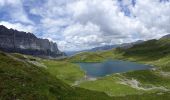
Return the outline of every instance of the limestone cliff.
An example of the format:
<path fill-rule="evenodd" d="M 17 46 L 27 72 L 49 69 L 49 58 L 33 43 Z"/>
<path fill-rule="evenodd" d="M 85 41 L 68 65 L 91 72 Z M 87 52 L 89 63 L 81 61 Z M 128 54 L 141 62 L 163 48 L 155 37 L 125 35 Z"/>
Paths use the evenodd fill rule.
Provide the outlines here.
<path fill-rule="evenodd" d="M 6 28 L 5 26 L 0 25 L 0 50 L 7 52 L 14 52 L 26 54 L 31 55 L 38 56 L 42 56 L 56 57 L 61 56 L 65 53 L 60 52 L 60 50 L 58 48 L 56 43 L 52 42 L 51 42 L 47 39 L 43 39 L 37 38 L 34 34 L 30 33 L 22 32 L 15 30 Z"/>

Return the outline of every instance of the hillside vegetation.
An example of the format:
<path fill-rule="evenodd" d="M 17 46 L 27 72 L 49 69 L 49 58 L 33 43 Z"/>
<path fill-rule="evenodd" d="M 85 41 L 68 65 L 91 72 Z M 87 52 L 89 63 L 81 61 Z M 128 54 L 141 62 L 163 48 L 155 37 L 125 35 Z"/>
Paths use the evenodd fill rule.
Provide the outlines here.
<path fill-rule="evenodd" d="M 160 94 L 166 94 L 170 89 L 170 39 L 168 38 L 161 38 L 163 39 L 155 40 L 151 40 L 138 44 L 137 44 L 130 48 L 117 48 L 112 50 L 106 51 L 95 52 L 91 53 L 85 52 L 69 58 L 67 60 L 71 62 L 102 62 L 108 59 L 118 59 L 123 60 L 132 61 L 145 64 L 148 64 L 155 67 L 153 70 L 149 70 L 133 71 L 125 73 L 122 73 L 118 76 L 114 74 L 100 79 L 98 79 L 95 81 L 89 81 L 79 84 L 79 86 L 85 88 L 93 90 L 102 91 L 103 91 L 110 95 L 125 95 L 123 94 L 130 95 L 134 95 L 142 93 L 142 95 L 143 95 L 147 94 L 148 96 L 147 100 L 149 99 L 149 95 L 154 98 L 154 94 L 156 96 L 157 94 L 155 93 L 160 92 Z M 118 84 L 120 80 L 129 87 L 127 88 Z M 134 88 L 138 90 L 135 90 L 130 88 Z M 126 97 L 130 97 L 132 96 L 128 96 Z M 143 90 L 145 91 L 140 91 Z"/>
<path fill-rule="evenodd" d="M 170 39 L 168 38 L 163 39 L 163 38 L 159 40 L 152 40 L 145 42 L 141 44 L 135 45 L 131 48 L 127 49 L 123 50 L 125 49 L 116 49 L 118 50 L 123 54 L 122 58 L 127 59 L 134 61 L 137 61 L 146 63 L 157 66 L 161 68 L 161 70 L 166 71 L 170 71 Z"/>
<path fill-rule="evenodd" d="M 93 100 L 97 98 L 101 100 L 108 100 L 112 98 L 110 97 L 105 94 L 101 92 L 97 92 L 88 90 L 85 89 L 72 87 L 68 85 L 48 72 L 45 68 L 39 66 L 35 66 L 34 64 L 28 62 L 23 56 L 19 55 L 13 55 L 0 52 L 0 100 L 49 100 L 77 100 L 87 100 L 91 99 Z M 29 58 L 29 60 L 35 61 L 32 56 L 32 58 Z M 24 58 L 25 59 L 20 59 L 20 58 Z"/>

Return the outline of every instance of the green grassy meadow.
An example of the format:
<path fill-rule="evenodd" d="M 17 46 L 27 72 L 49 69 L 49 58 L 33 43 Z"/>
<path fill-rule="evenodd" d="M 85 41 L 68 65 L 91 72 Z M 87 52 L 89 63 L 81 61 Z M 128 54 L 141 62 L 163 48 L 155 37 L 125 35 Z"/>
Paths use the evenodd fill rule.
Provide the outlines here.
<path fill-rule="evenodd" d="M 47 69 L 48 72 L 60 79 L 66 82 L 67 83 L 72 84 L 76 81 L 79 80 L 85 76 L 84 70 L 83 72 L 78 65 L 71 63 L 63 61 L 46 60 L 45 60 L 41 61 L 45 64 L 44 65 L 48 66 Z"/>

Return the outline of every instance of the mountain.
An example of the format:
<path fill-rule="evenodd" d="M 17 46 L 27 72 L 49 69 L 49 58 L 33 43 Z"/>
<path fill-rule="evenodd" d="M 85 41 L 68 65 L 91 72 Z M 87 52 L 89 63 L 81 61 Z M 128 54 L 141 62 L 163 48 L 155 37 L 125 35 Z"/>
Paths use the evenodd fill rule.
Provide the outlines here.
<path fill-rule="evenodd" d="M 142 40 L 138 40 L 138 41 L 130 43 L 126 43 L 113 45 L 106 45 L 98 47 L 97 47 L 90 49 L 79 51 L 69 51 L 65 53 L 69 56 L 72 56 L 79 53 L 84 52 L 94 52 L 101 51 L 110 50 L 118 47 L 125 48 L 123 49 L 131 48 L 133 45 L 143 43 L 141 42 L 145 42 Z"/>
<path fill-rule="evenodd" d="M 140 44 L 144 42 L 143 40 L 138 40 L 138 41 L 130 43 L 124 43 L 119 46 L 120 47 L 126 49 L 130 48 L 137 44 Z"/>
<path fill-rule="evenodd" d="M 170 34 L 163 36 L 162 38 L 166 39 L 164 38 L 170 38 Z"/>
<path fill-rule="evenodd" d="M 65 52 L 67 56 L 72 56 L 82 51 L 67 51 Z"/>
<path fill-rule="evenodd" d="M 145 60 L 158 59 L 169 56 L 170 52 L 170 37 L 166 37 L 169 35 L 165 35 L 167 36 L 164 36 L 161 38 L 157 40 L 157 39 L 148 40 L 148 41 L 138 44 L 137 44 L 132 47 L 127 49 L 122 50 L 120 50 L 124 52 L 124 56 L 131 56 L 129 57 L 136 56 L 140 56 L 141 59 L 142 57 L 146 59 Z"/>
<path fill-rule="evenodd" d="M 83 50 L 79 51 L 67 51 L 66 54 L 68 56 L 72 56 L 79 53 L 84 52 L 95 52 L 99 51 L 108 50 L 118 47 L 118 45 L 106 45 L 98 47 L 97 47 L 90 49 Z"/>
<path fill-rule="evenodd" d="M 108 50 L 118 47 L 120 45 L 104 45 L 104 46 L 92 48 L 93 49 L 85 50 L 88 51 L 94 52 L 99 51 Z"/>
<path fill-rule="evenodd" d="M 0 50 L 8 52 L 13 52 L 25 54 L 37 56 L 46 57 L 58 57 L 64 55 L 64 53 L 59 50 L 56 43 L 52 42 L 47 39 L 43 39 L 37 38 L 34 34 L 30 33 L 23 32 L 12 29 L 9 29 L 4 26 L 0 25 Z"/>
<path fill-rule="evenodd" d="M 106 45 L 98 47 L 93 48 L 88 50 L 83 50 L 86 51 L 93 52 L 106 50 L 110 50 L 114 48 L 120 47 L 125 48 L 129 48 L 136 44 L 139 44 L 145 41 L 141 40 L 138 40 L 138 41 L 130 43 L 126 43 L 114 45 Z"/>

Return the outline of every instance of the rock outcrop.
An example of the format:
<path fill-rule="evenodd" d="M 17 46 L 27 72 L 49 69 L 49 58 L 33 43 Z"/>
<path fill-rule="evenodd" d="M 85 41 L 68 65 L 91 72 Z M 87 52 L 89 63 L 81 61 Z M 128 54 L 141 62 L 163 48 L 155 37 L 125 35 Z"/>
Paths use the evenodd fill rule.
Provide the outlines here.
<path fill-rule="evenodd" d="M 164 36 L 163 35 L 162 39 L 166 39 L 170 38 L 170 34 L 168 34 Z"/>
<path fill-rule="evenodd" d="M 0 50 L 7 52 L 13 52 L 25 54 L 37 56 L 44 57 L 55 57 L 62 56 L 65 54 L 59 50 L 56 43 L 52 42 L 51 42 L 47 39 L 43 39 L 37 38 L 34 34 L 30 33 L 22 32 L 12 29 L 9 29 L 4 26 L 0 25 Z"/>

